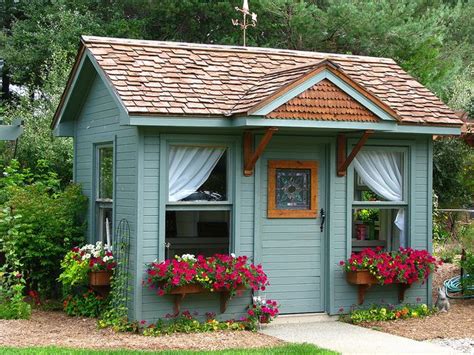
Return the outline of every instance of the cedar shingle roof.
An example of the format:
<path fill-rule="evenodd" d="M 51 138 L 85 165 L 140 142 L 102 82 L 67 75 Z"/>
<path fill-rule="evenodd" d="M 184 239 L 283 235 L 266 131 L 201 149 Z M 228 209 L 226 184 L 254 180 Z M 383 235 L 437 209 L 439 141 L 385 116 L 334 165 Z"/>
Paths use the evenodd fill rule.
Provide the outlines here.
<path fill-rule="evenodd" d="M 315 120 L 338 121 L 377 122 L 381 120 L 378 117 L 330 81 L 324 78 L 322 81 L 295 97 L 271 112 L 267 116 L 268 118 L 299 119 Z"/>
<path fill-rule="evenodd" d="M 260 48 L 238 47 L 180 43 L 92 37 L 82 37 L 83 47 L 89 50 L 114 87 L 129 114 L 228 116 L 245 112 L 276 91 L 296 80 L 323 61 L 328 60 L 335 64 L 340 72 L 370 93 L 395 112 L 402 123 L 437 124 L 462 124 L 457 116 L 432 93 L 409 75 L 391 59 Z"/>

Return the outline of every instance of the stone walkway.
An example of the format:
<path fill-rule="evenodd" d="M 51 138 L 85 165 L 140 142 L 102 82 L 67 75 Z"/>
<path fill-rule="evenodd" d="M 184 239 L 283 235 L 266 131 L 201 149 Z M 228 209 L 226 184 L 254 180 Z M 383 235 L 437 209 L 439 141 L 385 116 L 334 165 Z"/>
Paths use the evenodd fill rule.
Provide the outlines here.
<path fill-rule="evenodd" d="M 306 343 L 314 344 L 320 347 L 337 351 L 344 355 L 349 354 L 452 354 L 462 354 L 464 353 L 432 343 L 416 341 L 414 340 L 340 322 L 332 320 L 318 318 L 314 321 L 311 321 L 310 317 L 293 321 L 289 318 L 281 317 L 278 322 L 266 326 L 262 328 L 261 332 L 289 342 Z"/>

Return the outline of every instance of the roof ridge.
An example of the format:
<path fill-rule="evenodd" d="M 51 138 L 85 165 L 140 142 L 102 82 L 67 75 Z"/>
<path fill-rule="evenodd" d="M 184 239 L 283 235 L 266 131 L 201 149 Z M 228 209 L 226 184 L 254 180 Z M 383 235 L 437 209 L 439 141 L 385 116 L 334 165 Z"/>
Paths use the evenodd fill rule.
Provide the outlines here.
<path fill-rule="evenodd" d="M 307 58 L 315 55 L 319 55 L 328 59 L 334 59 L 342 61 L 360 62 L 369 63 L 398 64 L 392 58 L 355 55 L 331 53 L 297 50 L 260 47 L 246 47 L 230 45 L 206 44 L 182 42 L 164 41 L 131 39 L 112 37 L 88 36 L 81 36 L 82 41 L 87 47 L 87 43 L 118 44 L 138 45 L 152 47 L 158 47 L 182 49 L 192 49 L 207 50 L 229 52 L 254 53 L 263 53 L 287 55 L 291 54 L 295 56 Z"/>

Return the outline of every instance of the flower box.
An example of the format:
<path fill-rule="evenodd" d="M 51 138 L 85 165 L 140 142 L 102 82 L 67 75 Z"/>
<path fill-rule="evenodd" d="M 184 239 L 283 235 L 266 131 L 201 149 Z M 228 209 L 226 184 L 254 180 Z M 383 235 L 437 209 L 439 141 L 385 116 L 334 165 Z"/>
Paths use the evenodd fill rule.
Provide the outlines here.
<path fill-rule="evenodd" d="M 174 310 L 175 314 L 179 314 L 180 310 L 181 303 L 187 294 L 211 293 L 210 290 L 198 284 L 188 284 L 186 285 L 173 287 L 172 289 L 164 293 L 174 296 Z M 224 290 L 216 290 L 212 293 L 220 293 L 220 312 L 223 313 L 226 311 L 231 295 L 230 291 Z M 236 291 L 244 291 L 248 288 L 242 285 L 241 285 L 236 288 Z"/>
<path fill-rule="evenodd" d="M 92 286 L 110 286 L 111 281 L 112 271 L 104 270 L 100 270 L 98 271 L 90 271 L 89 274 L 89 285 Z"/>
<path fill-rule="evenodd" d="M 371 274 L 369 270 L 363 269 L 362 270 L 346 271 L 346 279 L 348 283 L 358 286 L 358 304 L 360 305 L 364 303 L 366 291 L 373 285 L 380 284 L 380 283 L 375 276 Z M 402 283 L 398 281 L 395 281 L 391 284 L 398 284 L 398 299 L 400 303 L 404 300 L 405 291 L 410 287 L 410 284 Z"/>
<path fill-rule="evenodd" d="M 365 269 L 360 270 L 352 271 L 347 271 L 346 274 L 346 280 L 350 283 L 355 285 L 359 285 L 364 284 L 370 285 L 379 283 L 375 276 L 371 274 L 369 270 Z"/>

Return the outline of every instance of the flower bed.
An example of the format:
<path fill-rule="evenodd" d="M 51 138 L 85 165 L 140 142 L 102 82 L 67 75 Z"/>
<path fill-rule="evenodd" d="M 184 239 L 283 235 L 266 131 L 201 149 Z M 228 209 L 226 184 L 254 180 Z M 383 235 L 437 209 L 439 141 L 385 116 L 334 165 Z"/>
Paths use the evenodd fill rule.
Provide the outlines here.
<path fill-rule="evenodd" d="M 264 290 L 268 283 L 267 277 L 260 265 L 249 264 L 247 256 L 240 256 L 217 254 L 211 257 L 189 255 L 177 256 L 173 259 L 168 259 L 161 262 L 154 262 L 149 265 L 147 271 L 147 276 L 143 283 L 156 291 L 160 295 L 168 294 L 178 287 L 190 285 L 196 285 L 210 292 L 228 292 L 230 296 L 234 296 L 238 291 L 249 287 L 255 291 Z"/>
<path fill-rule="evenodd" d="M 420 304 L 418 305 L 406 305 L 395 307 L 391 305 L 383 306 L 373 306 L 368 309 L 352 310 L 348 316 L 342 316 L 342 320 L 348 320 L 349 322 L 356 323 L 379 321 L 384 321 L 423 317 L 436 313 L 436 308 L 431 308 L 424 304 Z"/>
<path fill-rule="evenodd" d="M 436 269 L 440 263 L 426 250 L 417 250 L 409 248 L 400 248 L 399 251 L 389 252 L 383 252 L 381 248 L 373 249 L 368 248 L 358 253 L 353 253 L 347 261 L 341 261 L 340 264 L 346 272 L 354 272 L 360 270 L 368 270 L 376 279 L 379 284 L 384 285 L 398 283 L 410 285 L 419 281 L 425 281 Z"/>

